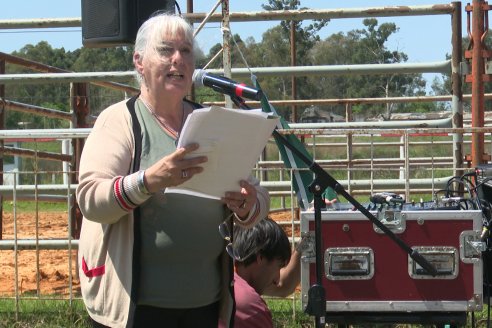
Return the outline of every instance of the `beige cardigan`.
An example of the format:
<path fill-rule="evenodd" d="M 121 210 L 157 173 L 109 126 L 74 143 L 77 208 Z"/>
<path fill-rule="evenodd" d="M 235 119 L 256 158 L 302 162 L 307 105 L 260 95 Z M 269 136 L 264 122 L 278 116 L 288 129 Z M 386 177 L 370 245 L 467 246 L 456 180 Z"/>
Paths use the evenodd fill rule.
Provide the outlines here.
<path fill-rule="evenodd" d="M 79 206 L 84 217 L 80 235 L 79 248 L 80 280 L 82 296 L 88 312 L 92 319 L 104 325 L 116 328 L 133 326 L 133 316 L 135 305 L 131 299 L 133 283 L 134 221 L 133 211 L 127 211 L 121 208 L 115 198 L 113 184 L 118 177 L 130 175 L 135 146 L 130 113 L 124 100 L 107 108 L 99 116 L 85 144 L 80 162 L 79 183 L 76 193 Z M 253 225 L 260 219 L 268 215 L 269 207 L 269 199 L 268 192 L 259 186 L 259 182 L 251 177 L 250 182 L 254 183 L 258 192 L 257 210 L 254 217 L 250 217 L 244 221 L 234 220 L 239 224 L 245 226 Z M 230 282 L 224 278 L 221 317 L 225 323 L 232 314 L 232 297 L 226 289 Z M 230 259 L 223 254 L 223 276 L 227 278 Z"/>

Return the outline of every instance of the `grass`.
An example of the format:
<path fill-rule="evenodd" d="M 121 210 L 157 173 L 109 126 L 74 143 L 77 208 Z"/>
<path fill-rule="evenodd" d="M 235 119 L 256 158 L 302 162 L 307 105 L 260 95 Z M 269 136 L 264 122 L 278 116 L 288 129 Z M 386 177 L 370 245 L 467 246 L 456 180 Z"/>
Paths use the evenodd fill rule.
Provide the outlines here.
<path fill-rule="evenodd" d="M 37 206 L 39 211 L 54 212 L 60 212 L 67 211 L 67 204 L 64 202 L 47 202 L 39 201 Z M 36 201 L 16 201 L 16 210 L 24 212 L 32 212 L 36 211 Z M 3 201 L 3 210 L 7 212 L 13 212 L 13 201 Z"/>
<path fill-rule="evenodd" d="M 63 300 L 19 300 L 19 311 L 17 317 L 15 309 L 15 301 L 11 299 L 0 299 L 0 328 L 90 328 L 91 326 L 88 321 L 88 316 L 81 300 L 74 300 L 71 304 L 67 301 Z M 272 313 L 275 328 L 310 328 L 315 327 L 314 317 L 308 315 L 301 311 L 300 301 L 298 300 L 294 303 L 288 299 L 267 299 L 266 301 Z M 366 327 L 395 328 L 419 328 L 425 326 L 412 324 L 373 324 L 357 326 L 362 328 Z M 486 327 L 487 312 L 484 305 L 484 310 L 479 313 L 475 313 L 475 327 Z M 466 327 L 472 327 L 470 314 Z M 328 324 L 327 327 L 336 327 L 336 324 Z M 433 327 L 427 325 L 424 327 Z"/>
<path fill-rule="evenodd" d="M 281 328 L 314 327 L 314 322 L 313 318 L 301 311 L 300 301 L 296 300 L 295 304 L 292 300 L 286 299 L 267 299 L 266 301 L 272 313 L 274 327 Z M 295 306 L 295 312 L 293 310 Z"/>
<path fill-rule="evenodd" d="M 81 300 L 73 301 L 71 305 L 68 301 L 52 300 L 21 300 L 19 303 L 19 311 L 17 316 L 15 309 L 15 301 L 2 299 L 0 302 L 0 328 L 63 328 L 67 327 L 80 328 L 90 328 L 87 315 L 83 304 Z"/>
<path fill-rule="evenodd" d="M 76 300 L 72 302 L 72 306 L 68 301 L 54 300 L 21 300 L 19 303 L 19 313 L 17 318 L 15 312 L 15 300 L 0 299 L 0 328 L 63 328 L 67 327 L 76 328 L 89 328 L 91 327 L 88 321 L 88 316 L 81 300 Z M 282 299 L 269 299 L 267 302 L 272 312 L 275 327 L 284 328 L 313 327 L 313 319 L 300 311 L 300 304 L 296 302 L 296 311 L 294 316 L 293 311 L 293 305 L 292 300 Z"/>
<path fill-rule="evenodd" d="M 372 159 L 398 159 L 402 156 L 400 147 L 403 143 L 400 137 L 380 136 L 360 136 L 354 135 L 352 139 L 351 154 L 353 160 Z M 421 157 L 437 158 L 452 156 L 452 137 L 424 136 L 410 136 L 408 146 L 409 157 L 415 159 Z M 316 136 L 316 141 L 312 138 L 305 138 L 306 148 L 317 161 L 324 160 L 330 161 L 347 159 L 347 141 L 346 137 Z M 361 165 L 357 164 L 351 168 L 352 179 L 398 179 L 401 168 L 397 165 L 376 167 L 369 171 L 368 164 Z M 430 178 L 447 177 L 452 174 L 452 169 L 443 169 L 436 166 L 412 164 L 409 174 L 410 178 Z M 347 168 L 340 168 L 335 165 L 324 164 L 323 168 L 327 170 L 337 180 L 347 179 Z M 266 155 L 265 160 L 279 160 L 278 147 L 273 143 L 269 143 L 266 148 Z M 270 180 L 278 180 L 278 171 L 270 170 L 267 174 Z M 283 180 L 290 180 L 287 173 Z"/>

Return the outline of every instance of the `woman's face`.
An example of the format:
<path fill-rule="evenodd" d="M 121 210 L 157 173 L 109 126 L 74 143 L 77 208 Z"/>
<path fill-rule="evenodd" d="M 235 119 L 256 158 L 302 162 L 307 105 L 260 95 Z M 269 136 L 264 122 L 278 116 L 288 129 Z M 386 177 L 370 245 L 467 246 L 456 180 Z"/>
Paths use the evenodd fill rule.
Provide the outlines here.
<path fill-rule="evenodd" d="M 185 40 L 184 36 L 178 33 L 175 37 L 170 37 L 164 36 L 162 41 L 156 47 L 157 53 L 152 52 L 146 55 L 141 62 L 142 70 L 143 68 L 144 83 L 149 93 L 156 93 L 155 95 L 175 96 L 182 98 L 187 94 L 191 87 L 192 83 L 192 77 L 194 70 L 194 62 L 193 45 Z"/>

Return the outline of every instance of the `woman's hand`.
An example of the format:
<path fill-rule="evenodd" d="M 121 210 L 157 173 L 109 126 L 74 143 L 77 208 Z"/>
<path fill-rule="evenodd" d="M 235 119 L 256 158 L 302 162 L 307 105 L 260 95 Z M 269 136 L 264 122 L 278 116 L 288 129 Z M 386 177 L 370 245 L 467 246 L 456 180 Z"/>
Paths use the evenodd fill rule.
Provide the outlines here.
<path fill-rule="evenodd" d="M 243 219 L 247 217 L 250 211 L 256 203 L 257 199 L 257 193 L 256 188 L 245 180 L 240 181 L 241 190 L 238 192 L 227 192 L 225 196 L 221 200 L 226 204 L 229 209 L 235 213 L 239 217 Z"/>
<path fill-rule="evenodd" d="M 169 155 L 164 157 L 156 163 L 145 170 L 144 180 L 148 191 L 154 193 L 167 187 L 177 186 L 192 178 L 196 174 L 203 172 L 203 167 L 199 166 L 200 164 L 204 163 L 208 160 L 206 156 L 198 156 L 185 159 L 185 156 L 191 153 L 199 148 L 199 144 L 194 143 L 178 149 Z"/>

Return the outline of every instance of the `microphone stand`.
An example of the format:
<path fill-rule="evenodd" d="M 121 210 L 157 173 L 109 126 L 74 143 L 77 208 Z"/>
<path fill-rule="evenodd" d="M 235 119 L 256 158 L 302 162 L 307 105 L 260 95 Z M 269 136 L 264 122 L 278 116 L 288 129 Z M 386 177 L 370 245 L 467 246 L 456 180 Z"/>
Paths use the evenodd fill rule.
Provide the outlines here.
<path fill-rule="evenodd" d="M 335 190 L 338 195 L 341 195 L 391 239 L 417 263 L 426 271 L 435 277 L 438 273 L 434 266 L 416 250 L 414 250 L 398 237 L 385 225 L 380 221 L 368 210 L 348 193 L 339 182 L 328 173 L 318 164 L 310 159 L 296 148 L 282 135 L 276 129 L 271 133 L 303 161 L 315 175 L 313 182 L 309 185 L 309 191 L 313 193 L 314 197 L 315 239 L 315 251 L 316 283 L 309 288 L 308 295 L 308 303 L 305 312 L 316 317 L 316 328 L 320 328 L 324 326 L 325 322 L 326 306 L 326 296 L 322 281 L 323 276 L 321 234 L 321 209 L 323 205 L 322 195 L 326 188 L 330 187 Z M 245 104 L 244 100 L 235 95 L 230 95 L 232 101 L 240 108 L 246 110 L 252 109 Z"/>

